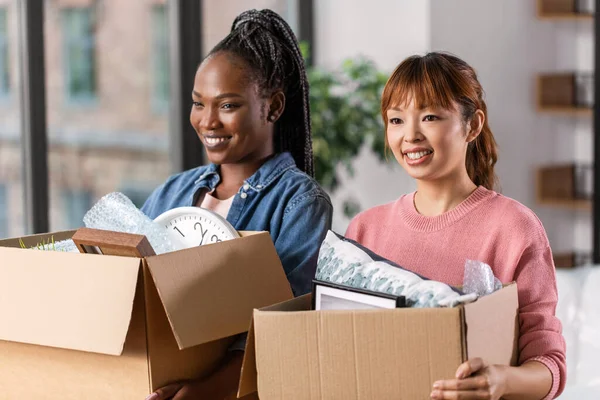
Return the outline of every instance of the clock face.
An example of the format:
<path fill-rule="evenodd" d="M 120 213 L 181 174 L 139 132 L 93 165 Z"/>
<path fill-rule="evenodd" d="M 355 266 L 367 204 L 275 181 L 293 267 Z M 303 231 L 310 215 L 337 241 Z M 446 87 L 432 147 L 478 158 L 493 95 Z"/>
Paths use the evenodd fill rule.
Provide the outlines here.
<path fill-rule="evenodd" d="M 233 239 L 239 237 L 238 233 L 229 222 L 218 214 L 211 211 L 197 207 L 180 207 L 168 211 L 156 217 L 154 221 L 164 226 L 174 244 L 179 244 L 181 248 L 188 248 Z"/>

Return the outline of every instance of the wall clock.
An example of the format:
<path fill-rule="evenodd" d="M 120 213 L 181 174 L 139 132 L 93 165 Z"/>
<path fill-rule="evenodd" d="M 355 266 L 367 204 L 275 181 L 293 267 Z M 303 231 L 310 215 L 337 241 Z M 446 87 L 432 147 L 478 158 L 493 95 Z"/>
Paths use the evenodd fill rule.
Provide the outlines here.
<path fill-rule="evenodd" d="M 154 221 L 164 226 L 167 230 L 172 241 L 175 243 L 181 244 L 183 248 L 187 248 L 211 243 L 215 243 L 240 237 L 239 233 L 235 229 L 227 220 L 218 214 L 212 211 L 198 207 L 179 207 L 167 211 L 155 218 Z"/>

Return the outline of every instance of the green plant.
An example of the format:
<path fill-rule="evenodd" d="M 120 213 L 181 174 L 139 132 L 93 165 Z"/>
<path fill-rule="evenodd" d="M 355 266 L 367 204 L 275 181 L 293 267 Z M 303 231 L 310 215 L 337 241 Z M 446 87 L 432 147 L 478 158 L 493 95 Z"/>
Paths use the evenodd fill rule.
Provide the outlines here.
<path fill-rule="evenodd" d="M 338 188 L 340 181 L 337 168 L 341 164 L 351 177 L 355 174 L 351 163 L 364 145 L 368 145 L 381 161 L 385 161 L 385 149 L 384 128 L 380 113 L 380 100 L 382 91 L 387 79 L 386 75 L 378 70 L 372 60 L 362 57 L 345 60 L 339 69 L 332 71 L 317 67 L 309 67 L 307 73 L 310 86 L 310 102 L 316 179 L 329 193 L 334 193 Z M 344 214 L 350 218 L 360 210 L 360 205 L 353 197 L 344 200 Z M 304 42 L 301 46 L 305 58 L 309 52 Z"/>
<path fill-rule="evenodd" d="M 46 242 L 44 238 L 41 243 L 38 243 L 34 246 L 30 247 L 30 249 L 33 249 L 49 251 L 64 251 L 62 250 L 57 250 L 55 246 L 54 236 L 50 236 L 52 237 Z M 23 250 L 28 248 L 25 244 L 21 238 L 19 238 L 19 242 L 20 246 Z"/>

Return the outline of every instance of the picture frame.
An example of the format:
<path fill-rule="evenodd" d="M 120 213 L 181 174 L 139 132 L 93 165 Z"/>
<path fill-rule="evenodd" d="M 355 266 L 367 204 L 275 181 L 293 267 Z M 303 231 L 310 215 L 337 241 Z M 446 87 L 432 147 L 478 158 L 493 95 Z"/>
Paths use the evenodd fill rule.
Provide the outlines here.
<path fill-rule="evenodd" d="M 83 227 L 78 229 L 73 236 L 72 239 L 80 253 L 85 253 L 111 255 L 142 258 L 155 255 L 154 251 L 147 239 L 144 235 L 132 234 L 95 229 Z"/>
<path fill-rule="evenodd" d="M 398 296 L 390 294 L 349 287 L 315 279 L 312 283 L 312 310 L 354 310 L 377 309 L 387 309 L 402 308 L 406 307 L 406 300 L 405 296 Z"/>

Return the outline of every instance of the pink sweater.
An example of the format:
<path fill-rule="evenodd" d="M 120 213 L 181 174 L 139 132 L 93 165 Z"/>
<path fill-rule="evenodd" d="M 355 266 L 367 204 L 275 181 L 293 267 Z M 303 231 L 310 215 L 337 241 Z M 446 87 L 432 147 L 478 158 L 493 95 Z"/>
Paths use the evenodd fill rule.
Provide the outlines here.
<path fill-rule="evenodd" d="M 479 186 L 466 200 L 450 211 L 436 217 L 424 217 L 416 211 L 413 204 L 414 193 L 403 196 L 395 202 L 372 208 L 357 215 L 351 222 L 345 237 L 355 240 L 381 256 L 424 276 L 453 285 L 462 285 L 465 260 L 470 259 L 482 261 L 490 265 L 497 277 L 504 283 L 516 281 L 518 286 L 520 315 L 519 364 L 533 360 L 541 362 L 549 368 L 553 377 L 552 389 L 545 399 L 553 399 L 563 391 L 566 375 L 565 346 L 561 323 L 555 316 L 557 293 L 555 273 L 551 250 L 542 224 L 532 211 L 516 201 Z"/>

